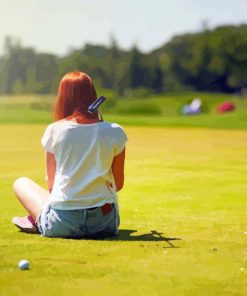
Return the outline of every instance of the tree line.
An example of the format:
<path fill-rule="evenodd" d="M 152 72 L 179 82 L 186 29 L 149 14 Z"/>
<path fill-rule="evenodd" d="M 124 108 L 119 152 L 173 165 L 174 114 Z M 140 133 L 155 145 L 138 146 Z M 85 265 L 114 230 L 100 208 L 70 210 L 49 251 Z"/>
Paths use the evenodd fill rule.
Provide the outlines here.
<path fill-rule="evenodd" d="M 220 26 L 212 30 L 206 29 L 198 33 L 177 35 L 161 47 L 148 53 L 142 53 L 135 44 L 130 51 L 122 50 L 113 37 L 109 46 L 87 44 L 81 48 L 72 50 L 66 55 L 61 57 L 48 53 L 38 53 L 33 47 L 23 47 L 19 41 L 11 37 L 6 37 L 4 47 L 4 53 L 0 58 L 0 93 L 10 94 L 33 93 L 47 94 L 56 92 L 58 83 L 66 72 L 78 70 L 88 73 L 94 80 L 97 87 L 115 90 L 118 95 L 123 96 L 137 90 L 141 93 L 184 90 L 189 90 L 231 93 L 239 91 L 247 87 L 247 24 L 236 26 Z"/>

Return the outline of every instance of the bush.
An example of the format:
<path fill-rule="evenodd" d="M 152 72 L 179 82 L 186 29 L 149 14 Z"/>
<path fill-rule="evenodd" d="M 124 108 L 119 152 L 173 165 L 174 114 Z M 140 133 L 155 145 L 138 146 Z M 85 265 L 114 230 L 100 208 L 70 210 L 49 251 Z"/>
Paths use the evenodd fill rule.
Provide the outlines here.
<path fill-rule="evenodd" d="M 132 104 L 130 101 L 129 106 L 127 106 L 119 108 L 117 113 L 123 115 L 159 115 L 162 113 L 160 109 L 156 106 L 150 103 L 146 103 Z"/>
<path fill-rule="evenodd" d="M 47 102 L 32 102 L 30 105 L 31 109 L 42 111 L 51 111 L 52 109 L 52 104 Z"/>
<path fill-rule="evenodd" d="M 124 97 L 132 99 L 132 98 L 135 99 L 141 99 L 145 98 L 150 97 L 151 94 L 153 93 L 152 90 L 149 89 L 144 87 L 138 87 L 140 88 L 130 89 L 126 89 L 124 93 Z"/>

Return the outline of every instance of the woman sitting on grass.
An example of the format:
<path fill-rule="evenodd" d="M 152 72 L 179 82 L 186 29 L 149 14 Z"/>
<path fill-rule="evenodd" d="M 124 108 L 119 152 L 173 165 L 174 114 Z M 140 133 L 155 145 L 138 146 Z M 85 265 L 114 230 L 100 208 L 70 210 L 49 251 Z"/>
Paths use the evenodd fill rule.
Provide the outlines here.
<path fill-rule="evenodd" d="M 48 190 L 44 189 L 29 178 L 23 177 L 16 180 L 14 184 L 14 191 L 19 200 L 30 215 L 23 218 L 14 218 L 13 223 L 23 231 L 30 233 L 40 232 L 42 236 L 72 238 L 114 235 L 118 233 L 119 219 L 119 213 L 116 192 L 122 189 L 124 182 L 124 168 L 126 135 L 120 125 L 101 121 L 98 112 L 90 114 L 87 109 L 96 99 L 96 92 L 90 77 L 83 72 L 72 72 L 65 75 L 60 82 L 55 109 L 55 122 L 47 127 L 41 141 L 46 153 L 46 177 Z"/>

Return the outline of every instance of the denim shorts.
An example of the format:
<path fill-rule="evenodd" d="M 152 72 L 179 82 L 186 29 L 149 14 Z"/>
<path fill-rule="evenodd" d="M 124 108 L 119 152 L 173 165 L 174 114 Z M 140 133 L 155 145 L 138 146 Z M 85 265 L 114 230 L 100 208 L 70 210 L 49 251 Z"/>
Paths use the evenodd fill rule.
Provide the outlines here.
<path fill-rule="evenodd" d="M 38 227 L 40 232 L 42 236 L 49 237 L 72 238 L 101 237 L 105 237 L 115 235 L 118 233 L 119 221 L 119 217 L 118 208 L 115 204 L 111 204 L 112 209 L 108 213 L 104 213 L 101 207 L 90 209 L 63 210 L 55 209 L 50 206 L 43 208 L 37 222 Z"/>

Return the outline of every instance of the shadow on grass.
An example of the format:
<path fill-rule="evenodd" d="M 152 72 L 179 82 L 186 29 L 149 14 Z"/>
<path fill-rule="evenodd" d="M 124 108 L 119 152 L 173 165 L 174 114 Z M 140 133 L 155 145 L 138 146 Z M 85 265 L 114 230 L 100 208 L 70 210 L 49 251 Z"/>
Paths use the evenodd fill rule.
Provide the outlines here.
<path fill-rule="evenodd" d="M 113 241 L 111 240 L 118 241 L 156 241 L 154 242 L 160 241 L 167 242 L 169 246 L 173 248 L 178 248 L 172 244 L 171 241 L 180 240 L 182 240 L 180 238 L 170 237 L 165 237 L 162 232 L 158 232 L 155 230 L 150 231 L 150 233 L 148 233 L 137 235 L 132 235 L 132 234 L 137 232 L 137 230 L 124 229 L 120 229 L 118 235 L 116 236 L 105 238 L 103 239 L 106 240 Z"/>
<path fill-rule="evenodd" d="M 180 248 L 174 245 L 171 241 L 181 240 L 181 238 L 171 237 L 165 237 L 162 232 L 159 232 L 155 230 L 151 230 L 150 233 L 146 233 L 138 235 L 133 234 L 139 231 L 131 229 L 120 229 L 117 235 L 112 236 L 112 234 L 107 235 L 106 233 L 102 234 L 98 234 L 94 236 L 79 237 L 69 238 L 63 238 L 61 239 L 80 240 L 93 240 L 114 241 L 138 241 L 143 242 L 147 241 L 154 242 L 166 242 L 169 246 L 167 247 L 172 248 Z M 24 232 L 19 230 L 19 232 L 28 235 Z M 34 234 L 29 233 L 28 232 L 29 236 Z M 37 235 L 39 235 L 39 233 L 34 233 Z"/>

